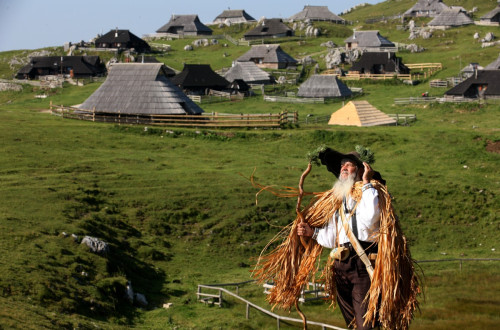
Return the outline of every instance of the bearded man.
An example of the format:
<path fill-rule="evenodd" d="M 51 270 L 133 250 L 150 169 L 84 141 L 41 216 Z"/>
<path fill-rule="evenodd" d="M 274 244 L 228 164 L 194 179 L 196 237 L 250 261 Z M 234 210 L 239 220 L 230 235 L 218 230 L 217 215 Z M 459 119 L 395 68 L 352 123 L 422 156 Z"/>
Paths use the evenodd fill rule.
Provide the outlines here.
<path fill-rule="evenodd" d="M 261 254 L 253 273 L 260 283 L 273 282 L 274 286 L 266 299 L 275 307 L 289 309 L 295 306 L 299 312 L 298 297 L 318 271 L 318 261 L 324 247 L 333 249 L 325 265 L 320 279 L 325 285 L 326 299 L 333 303 L 337 302 L 348 326 L 360 329 L 368 329 L 379 326 L 389 329 L 407 329 L 418 304 L 417 296 L 420 292 L 419 279 L 404 236 L 393 208 L 391 197 L 379 172 L 374 171 L 368 163 L 363 163 L 356 152 L 344 154 L 329 148 L 322 148 L 317 155 L 323 165 L 338 178 L 333 188 L 325 192 L 317 193 L 308 206 L 300 211 L 298 202 L 296 219 L 279 234 L 271 243 L 285 236 L 282 242 L 268 254 Z M 276 195 L 282 195 L 266 186 L 256 185 L 263 190 L 269 190 Z M 311 160 L 307 169 L 305 173 L 310 170 Z M 282 196 L 291 196 L 290 192 Z"/>
<path fill-rule="evenodd" d="M 364 316 L 367 311 L 368 303 L 365 298 L 370 287 L 371 281 L 365 265 L 356 253 L 350 240 L 342 225 L 339 210 L 323 228 L 311 228 L 305 221 L 298 224 L 297 232 L 299 236 L 311 237 L 324 247 L 343 251 L 334 262 L 337 299 L 342 313 L 347 325 L 355 323 L 357 329 L 369 329 L 377 324 L 364 325 Z M 378 193 L 371 183 L 374 172 L 368 163 L 360 161 L 358 156 L 355 152 L 344 155 L 338 155 L 334 161 L 339 163 L 340 171 L 338 178 L 333 187 L 333 197 L 342 201 L 342 207 L 345 215 L 352 214 L 349 224 L 350 228 L 367 255 L 371 253 L 376 254 L 378 249 L 376 238 L 379 228 L 380 213 L 378 203 Z M 361 181 L 363 182 L 361 199 L 358 204 L 351 196 L 351 192 L 355 183 Z M 333 163 L 329 166 L 338 166 Z"/>

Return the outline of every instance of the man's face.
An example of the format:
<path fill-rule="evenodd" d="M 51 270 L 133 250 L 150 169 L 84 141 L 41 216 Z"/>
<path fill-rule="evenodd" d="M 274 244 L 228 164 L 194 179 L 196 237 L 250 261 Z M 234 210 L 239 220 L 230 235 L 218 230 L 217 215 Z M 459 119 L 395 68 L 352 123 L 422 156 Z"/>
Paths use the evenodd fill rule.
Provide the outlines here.
<path fill-rule="evenodd" d="M 354 176 L 352 177 L 356 178 L 357 167 L 355 163 L 350 160 L 346 159 L 341 161 L 340 175 L 340 179 L 346 180 L 349 176 Z"/>

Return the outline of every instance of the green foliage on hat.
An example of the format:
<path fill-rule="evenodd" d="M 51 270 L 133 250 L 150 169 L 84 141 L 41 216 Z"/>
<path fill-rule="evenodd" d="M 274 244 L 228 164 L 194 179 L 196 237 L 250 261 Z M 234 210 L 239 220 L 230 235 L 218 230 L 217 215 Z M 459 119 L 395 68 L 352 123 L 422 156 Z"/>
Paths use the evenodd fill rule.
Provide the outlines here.
<path fill-rule="evenodd" d="M 319 147 L 312 151 L 308 153 L 306 157 L 310 163 L 315 164 L 319 166 L 321 165 L 319 158 L 319 155 L 320 153 L 325 151 L 327 147 L 324 145 L 320 145 Z"/>
<path fill-rule="evenodd" d="M 360 156 L 360 160 L 369 164 L 371 164 L 375 163 L 375 158 L 374 153 L 371 151 L 372 150 L 361 145 L 356 145 L 355 148 L 356 152 L 358 152 Z"/>

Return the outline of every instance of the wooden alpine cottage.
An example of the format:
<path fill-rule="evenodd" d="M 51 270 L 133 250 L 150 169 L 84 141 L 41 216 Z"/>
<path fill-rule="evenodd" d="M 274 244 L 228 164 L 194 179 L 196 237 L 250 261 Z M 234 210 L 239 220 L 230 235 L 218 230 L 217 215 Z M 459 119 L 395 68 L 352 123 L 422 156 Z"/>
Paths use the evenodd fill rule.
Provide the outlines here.
<path fill-rule="evenodd" d="M 94 43 L 96 48 L 115 49 L 134 49 L 137 53 L 149 52 L 151 49 L 148 43 L 135 35 L 128 30 L 121 30 L 117 28 L 110 31 L 104 35 L 96 39 Z"/>
<path fill-rule="evenodd" d="M 359 61 L 353 64 L 351 68 L 349 69 L 349 73 L 358 73 L 363 74 L 367 73 L 374 74 L 409 74 L 410 70 L 407 66 L 402 63 L 402 59 L 396 56 L 394 52 L 364 52 Z"/>
<path fill-rule="evenodd" d="M 228 88 L 230 83 L 226 79 L 214 72 L 208 64 L 185 64 L 183 70 L 178 74 L 170 79 L 172 83 L 184 90 L 186 94 L 193 95 L 208 95 L 211 90 L 221 91 Z"/>
<path fill-rule="evenodd" d="M 449 28 L 462 26 L 467 25 L 474 24 L 474 21 L 464 12 L 458 8 L 453 8 L 446 10 L 441 13 L 433 19 L 426 25 L 435 29 L 440 29 L 444 30 Z"/>
<path fill-rule="evenodd" d="M 243 10 L 224 10 L 223 12 L 216 17 L 212 24 L 223 24 L 227 25 L 243 23 L 255 23 L 256 21 L 257 20 Z"/>
<path fill-rule="evenodd" d="M 297 96 L 301 97 L 312 98 L 345 98 L 351 96 L 352 92 L 343 82 L 338 79 L 336 75 L 313 75 L 303 83 L 299 87 L 298 91 Z"/>
<path fill-rule="evenodd" d="M 418 0 L 418 2 L 404 13 L 403 16 L 408 17 L 435 17 L 444 11 L 450 8 L 441 1 L 443 0 Z"/>
<path fill-rule="evenodd" d="M 293 15 L 288 19 L 291 21 L 303 21 L 307 20 L 312 21 L 328 21 L 340 24 L 345 24 L 345 20 L 337 15 L 333 13 L 329 10 L 327 6 L 317 6 L 305 5 L 302 11 Z"/>
<path fill-rule="evenodd" d="M 390 41 L 384 37 L 380 35 L 379 31 L 375 30 L 370 30 L 368 31 L 354 31 L 353 35 L 345 40 L 345 49 L 348 50 L 360 49 L 360 50 L 372 52 L 389 51 L 397 51 L 395 44 Z"/>
<path fill-rule="evenodd" d="M 160 34 L 172 34 L 182 36 L 201 36 L 212 35 L 213 31 L 207 26 L 201 22 L 197 15 L 172 15 L 170 21 L 166 24 L 159 28 L 156 32 Z"/>
<path fill-rule="evenodd" d="M 274 18 L 272 19 L 265 19 L 258 23 L 256 27 L 244 34 L 244 39 L 247 40 L 263 39 L 270 38 L 274 38 L 289 37 L 294 35 L 294 30 L 285 24 L 282 19 Z"/>
<path fill-rule="evenodd" d="M 240 79 L 244 81 L 248 84 L 270 84 L 274 82 L 274 78 L 270 74 L 258 67 L 255 63 L 251 61 L 245 62 L 241 62 L 235 61 L 230 69 L 224 74 L 224 78 L 230 82 Z"/>
<path fill-rule="evenodd" d="M 176 86 L 166 77 L 162 63 L 116 63 L 111 65 L 107 78 L 103 84 L 88 98 L 78 108 L 99 113 L 114 114 L 117 116 L 125 114 L 142 116 L 157 115 L 195 115 L 203 113 L 202 109 L 192 101 Z"/>
<path fill-rule="evenodd" d="M 276 69 L 283 69 L 290 68 L 295 69 L 298 61 L 282 50 L 279 44 L 265 44 L 263 45 L 252 45 L 251 49 L 237 59 L 238 62 L 245 62 L 250 61 L 254 62 L 257 66 L 261 68 Z"/>
<path fill-rule="evenodd" d="M 29 64 L 23 67 L 17 72 L 16 77 L 18 79 L 37 79 L 41 76 L 50 75 L 68 75 L 73 78 L 84 78 L 104 75 L 106 71 L 104 64 L 101 61 L 99 56 L 43 56 L 30 58 Z"/>
<path fill-rule="evenodd" d="M 444 93 L 445 98 L 453 100 L 454 99 L 500 99 L 500 70 L 483 70 L 477 71 L 474 75 Z"/>
<path fill-rule="evenodd" d="M 499 0 L 497 5 L 494 9 L 482 16 L 477 24 L 480 25 L 495 26 L 499 26 L 500 24 L 500 0 Z"/>

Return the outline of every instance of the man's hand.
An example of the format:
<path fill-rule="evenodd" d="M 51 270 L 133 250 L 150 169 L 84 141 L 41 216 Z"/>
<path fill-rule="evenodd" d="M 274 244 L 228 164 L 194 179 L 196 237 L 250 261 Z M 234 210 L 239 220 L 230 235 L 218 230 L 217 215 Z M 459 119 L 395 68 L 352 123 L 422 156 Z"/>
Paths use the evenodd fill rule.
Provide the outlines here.
<path fill-rule="evenodd" d="M 363 184 L 371 183 L 370 182 L 374 174 L 374 172 L 369 164 L 365 162 L 363 162 L 364 168 L 363 177 L 362 175 Z"/>
<path fill-rule="evenodd" d="M 310 237 L 313 235 L 314 231 L 307 223 L 303 222 L 302 222 L 297 225 L 297 234 L 300 236 Z"/>

